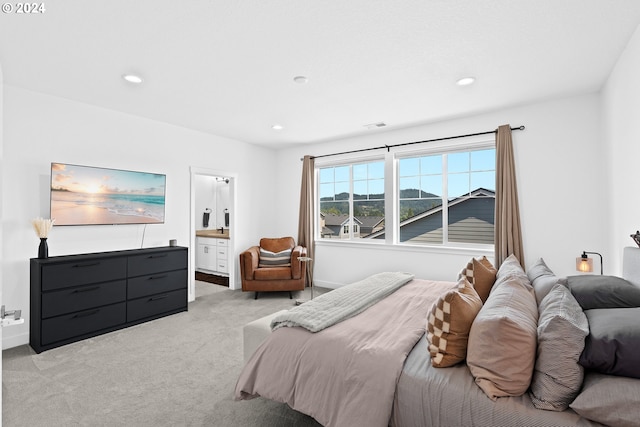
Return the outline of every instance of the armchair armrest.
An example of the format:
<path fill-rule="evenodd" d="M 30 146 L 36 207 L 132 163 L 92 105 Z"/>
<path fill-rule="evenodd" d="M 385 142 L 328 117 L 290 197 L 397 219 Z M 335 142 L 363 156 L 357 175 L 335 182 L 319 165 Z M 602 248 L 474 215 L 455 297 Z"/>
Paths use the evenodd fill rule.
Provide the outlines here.
<path fill-rule="evenodd" d="M 300 279 L 304 275 L 306 266 L 306 262 L 302 262 L 297 258 L 307 256 L 307 252 L 306 248 L 298 245 L 293 248 L 291 255 L 291 271 L 293 279 Z"/>
<path fill-rule="evenodd" d="M 254 271 L 258 268 L 259 262 L 259 246 L 253 246 L 246 250 L 240 254 L 240 259 L 241 275 L 244 279 L 249 280 L 254 280 Z"/>

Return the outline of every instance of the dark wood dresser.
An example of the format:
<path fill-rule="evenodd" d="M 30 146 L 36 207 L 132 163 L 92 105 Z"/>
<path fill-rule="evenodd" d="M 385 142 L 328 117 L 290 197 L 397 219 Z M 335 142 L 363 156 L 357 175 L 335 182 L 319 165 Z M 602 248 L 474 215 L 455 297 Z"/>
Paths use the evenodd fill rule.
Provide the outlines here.
<path fill-rule="evenodd" d="M 77 341 L 165 316 L 187 310 L 188 264 L 188 249 L 184 247 L 162 247 L 54 257 L 30 260 L 30 345 L 37 353 Z"/>

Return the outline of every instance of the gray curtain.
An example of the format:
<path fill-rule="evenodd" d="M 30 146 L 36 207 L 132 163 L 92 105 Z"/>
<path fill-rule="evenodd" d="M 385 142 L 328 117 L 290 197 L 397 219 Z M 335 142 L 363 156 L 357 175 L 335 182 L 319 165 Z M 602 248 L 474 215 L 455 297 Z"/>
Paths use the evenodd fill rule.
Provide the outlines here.
<path fill-rule="evenodd" d="M 307 278 L 306 285 L 309 286 L 312 282 L 313 278 L 314 252 L 314 221 L 315 217 L 314 212 L 315 195 L 314 174 L 314 158 L 307 155 L 303 160 L 300 200 L 298 234 L 298 244 L 307 248 L 307 256 L 312 259 L 307 267 Z"/>
<path fill-rule="evenodd" d="M 498 128 L 496 135 L 496 189 L 495 212 L 495 266 L 499 267 L 508 256 L 513 254 L 519 261 L 524 268 L 524 258 L 518 201 L 515 167 L 511 129 L 510 125 L 503 125 Z"/>

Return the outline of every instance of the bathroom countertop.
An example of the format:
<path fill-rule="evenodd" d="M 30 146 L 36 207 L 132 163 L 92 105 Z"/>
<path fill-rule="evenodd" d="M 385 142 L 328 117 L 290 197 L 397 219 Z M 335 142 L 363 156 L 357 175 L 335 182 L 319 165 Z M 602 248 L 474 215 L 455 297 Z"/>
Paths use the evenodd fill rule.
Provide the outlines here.
<path fill-rule="evenodd" d="M 230 239 L 229 229 L 225 229 L 223 233 L 220 233 L 220 231 L 215 229 L 209 229 L 207 230 L 196 230 L 196 236 L 199 237 L 219 238 L 222 239 Z"/>

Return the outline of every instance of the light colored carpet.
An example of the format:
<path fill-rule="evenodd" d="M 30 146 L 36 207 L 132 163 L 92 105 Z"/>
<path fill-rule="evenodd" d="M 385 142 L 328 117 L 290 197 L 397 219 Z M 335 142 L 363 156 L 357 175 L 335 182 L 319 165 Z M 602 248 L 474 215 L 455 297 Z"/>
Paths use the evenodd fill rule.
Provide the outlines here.
<path fill-rule="evenodd" d="M 209 283 L 196 282 L 196 301 L 189 305 L 189 311 L 37 354 L 27 345 L 3 351 L 3 422 L 4 426 L 173 426 L 320 426 L 315 420 L 291 409 L 286 405 L 260 398 L 247 401 L 233 401 L 233 391 L 242 366 L 242 328 L 246 323 L 279 310 L 292 307 L 294 303 L 286 293 L 261 294 L 256 302 L 253 293 L 244 293 Z M 304 292 L 294 293 L 294 298 L 309 298 L 309 289 Z"/>

